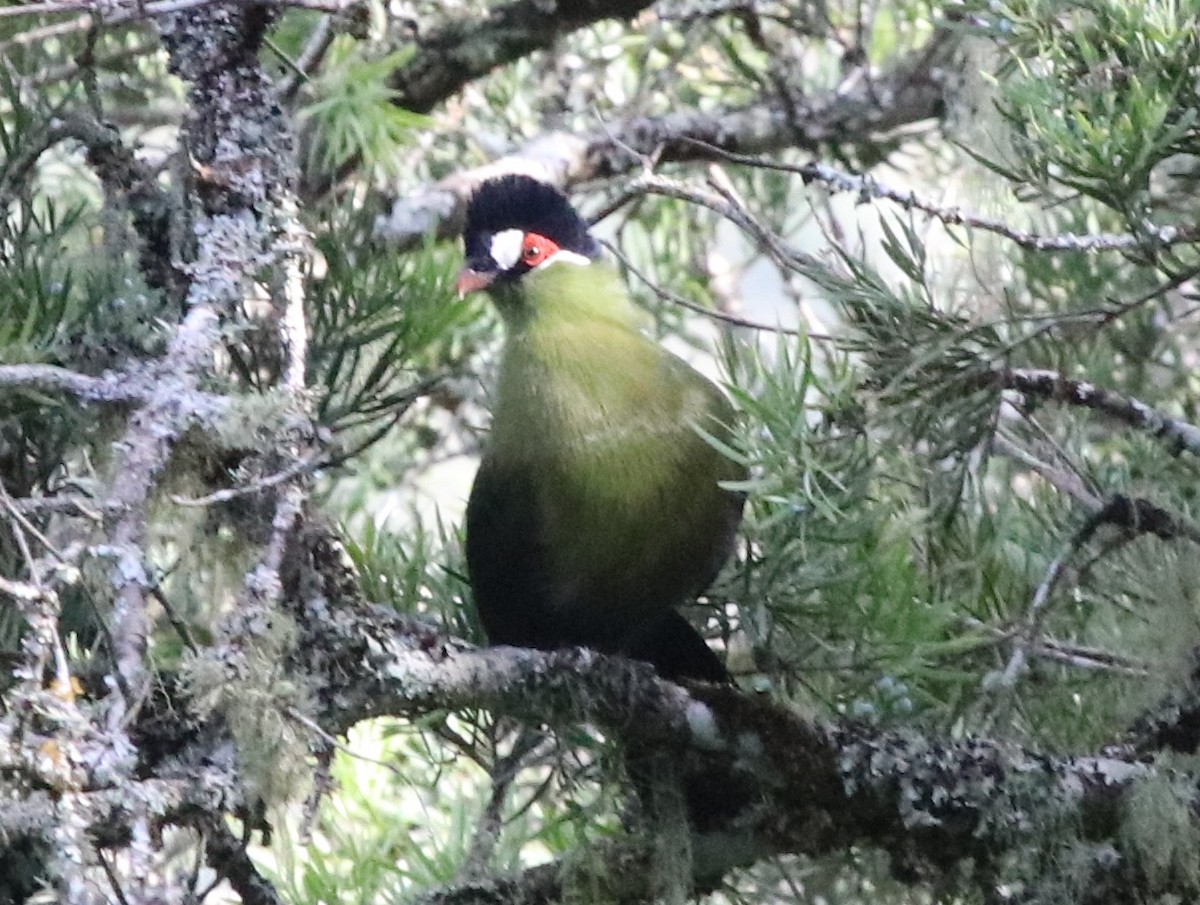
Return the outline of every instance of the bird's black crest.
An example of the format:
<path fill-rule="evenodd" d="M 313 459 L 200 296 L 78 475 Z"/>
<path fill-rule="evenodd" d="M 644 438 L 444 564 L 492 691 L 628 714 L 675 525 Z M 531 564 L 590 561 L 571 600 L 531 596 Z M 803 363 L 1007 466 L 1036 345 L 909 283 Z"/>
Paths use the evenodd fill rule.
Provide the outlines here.
<path fill-rule="evenodd" d="M 552 186 L 528 176 L 515 174 L 496 177 L 485 182 L 475 191 L 468 204 L 464 238 L 467 261 L 487 256 L 490 236 L 507 229 L 518 229 L 543 235 L 563 248 L 594 259 L 600 255 L 600 246 L 590 234 L 587 225 L 562 193 Z"/>

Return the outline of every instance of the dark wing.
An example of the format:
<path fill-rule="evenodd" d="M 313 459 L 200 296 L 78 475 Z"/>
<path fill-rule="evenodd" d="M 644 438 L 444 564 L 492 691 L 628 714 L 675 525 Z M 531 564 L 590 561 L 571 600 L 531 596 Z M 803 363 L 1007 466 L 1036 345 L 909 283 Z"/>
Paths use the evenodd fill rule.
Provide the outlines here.
<path fill-rule="evenodd" d="M 501 468 L 486 454 L 477 473 L 468 502 L 466 524 L 466 549 L 468 572 L 476 607 L 490 643 L 542 648 L 554 645 L 547 613 L 550 588 L 547 553 L 535 482 L 527 469 Z"/>

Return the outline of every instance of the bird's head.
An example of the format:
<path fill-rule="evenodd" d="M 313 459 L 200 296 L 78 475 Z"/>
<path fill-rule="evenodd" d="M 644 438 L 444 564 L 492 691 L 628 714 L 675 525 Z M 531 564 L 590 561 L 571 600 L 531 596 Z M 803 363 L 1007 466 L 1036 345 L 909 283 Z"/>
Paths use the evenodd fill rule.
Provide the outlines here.
<path fill-rule="evenodd" d="M 505 175 L 484 181 L 475 192 L 468 205 L 464 235 L 466 261 L 456 283 L 460 295 L 484 289 L 499 297 L 516 287 L 528 274 L 553 268 L 587 265 L 600 256 L 600 246 L 590 234 L 586 223 L 572 207 L 564 195 L 552 186 L 524 175 Z"/>

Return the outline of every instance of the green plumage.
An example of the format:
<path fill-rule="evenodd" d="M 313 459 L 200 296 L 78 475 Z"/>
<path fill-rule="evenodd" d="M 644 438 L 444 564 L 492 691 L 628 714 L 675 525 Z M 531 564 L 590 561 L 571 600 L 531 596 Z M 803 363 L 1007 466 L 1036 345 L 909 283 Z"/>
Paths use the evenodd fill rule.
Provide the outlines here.
<path fill-rule="evenodd" d="M 709 444 L 701 432 L 726 440 L 734 411 L 714 384 L 640 333 L 641 313 L 633 306 L 615 271 L 607 263 L 562 261 L 491 286 L 490 291 L 506 321 L 507 335 L 494 401 L 492 429 L 470 497 L 467 515 L 467 554 L 471 584 L 482 621 L 492 643 L 550 648 L 577 644 L 649 660 L 667 677 L 724 678 L 724 667 L 674 608 L 706 589 L 729 554 L 742 509 L 742 496 L 718 484 L 745 478 L 744 470 Z"/>

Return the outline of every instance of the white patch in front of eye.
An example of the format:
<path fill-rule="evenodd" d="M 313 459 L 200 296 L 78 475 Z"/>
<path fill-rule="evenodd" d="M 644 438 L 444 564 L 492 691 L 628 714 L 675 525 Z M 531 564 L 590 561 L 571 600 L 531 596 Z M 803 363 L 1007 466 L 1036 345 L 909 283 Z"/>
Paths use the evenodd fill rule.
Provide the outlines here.
<path fill-rule="evenodd" d="M 491 238 L 490 251 L 492 258 L 501 270 L 508 270 L 515 266 L 521 256 L 524 239 L 524 231 L 517 229 L 509 229 L 497 233 Z"/>

